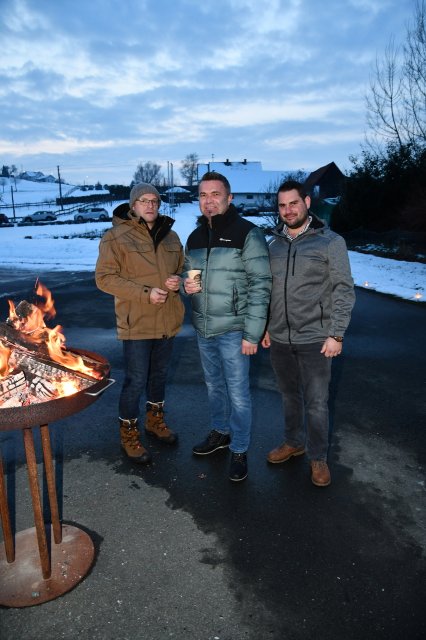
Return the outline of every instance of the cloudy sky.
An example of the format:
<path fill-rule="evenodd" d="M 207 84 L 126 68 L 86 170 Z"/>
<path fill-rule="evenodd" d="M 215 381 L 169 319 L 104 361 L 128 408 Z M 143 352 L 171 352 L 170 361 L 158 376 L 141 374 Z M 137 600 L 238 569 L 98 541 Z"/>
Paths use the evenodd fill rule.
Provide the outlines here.
<path fill-rule="evenodd" d="M 262 162 L 264 170 L 312 170 L 334 160 L 344 172 L 352 167 L 348 156 L 359 154 L 365 131 L 365 96 L 377 55 L 382 56 L 391 37 L 403 43 L 408 22 L 413 19 L 416 0 L 163 0 L 0 0 L 0 164 L 14 164 L 22 170 L 38 170 L 56 175 L 59 164 L 62 177 L 70 183 L 130 183 L 138 163 L 150 160 L 163 165 L 166 174 L 168 163 L 173 163 L 175 182 L 179 182 L 178 168 L 188 153 L 197 153 L 201 162 L 245 159 Z"/>

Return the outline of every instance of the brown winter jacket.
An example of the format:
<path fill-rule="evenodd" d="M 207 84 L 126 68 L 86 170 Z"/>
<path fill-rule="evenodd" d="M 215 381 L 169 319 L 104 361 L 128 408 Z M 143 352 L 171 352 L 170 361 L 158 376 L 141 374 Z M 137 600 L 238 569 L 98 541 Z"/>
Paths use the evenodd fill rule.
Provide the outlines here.
<path fill-rule="evenodd" d="M 175 336 L 183 323 L 184 308 L 179 292 L 169 291 L 166 303 L 159 305 L 150 304 L 150 288 L 157 287 L 167 290 L 164 282 L 170 274 L 181 274 L 184 259 L 182 245 L 176 233 L 170 230 L 174 222 L 169 216 L 159 216 L 151 233 L 145 223 L 130 217 L 127 207 L 120 205 L 113 213 L 113 227 L 105 233 L 100 243 L 98 260 L 96 266 L 96 283 L 99 289 L 114 296 L 118 340 L 156 339 Z"/>

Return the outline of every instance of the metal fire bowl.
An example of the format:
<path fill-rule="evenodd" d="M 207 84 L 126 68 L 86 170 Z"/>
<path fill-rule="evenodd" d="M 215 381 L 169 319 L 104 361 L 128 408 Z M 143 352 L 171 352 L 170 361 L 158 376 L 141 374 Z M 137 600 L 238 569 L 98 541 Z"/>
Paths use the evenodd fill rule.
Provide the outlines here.
<path fill-rule="evenodd" d="M 106 390 L 115 381 L 108 378 L 110 370 L 110 366 L 107 360 L 98 354 L 84 350 L 76 349 L 68 349 L 71 351 L 83 357 L 85 356 L 102 364 L 106 367 L 105 377 L 100 380 L 95 380 L 91 386 L 74 394 L 43 402 L 20 407 L 6 408 L 0 408 L 0 431 L 4 431 L 27 428 L 47 424 L 65 418 L 84 409 L 97 400 L 102 392 Z"/>

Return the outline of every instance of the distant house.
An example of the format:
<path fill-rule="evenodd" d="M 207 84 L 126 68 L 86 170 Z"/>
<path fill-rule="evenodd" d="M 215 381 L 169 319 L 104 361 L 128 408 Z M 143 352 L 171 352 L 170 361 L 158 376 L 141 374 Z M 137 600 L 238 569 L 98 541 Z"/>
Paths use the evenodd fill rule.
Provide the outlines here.
<path fill-rule="evenodd" d="M 229 180 L 233 197 L 233 204 L 238 208 L 245 210 L 268 210 L 271 206 L 272 198 L 276 191 L 279 184 L 286 179 L 287 171 L 281 171 L 263 170 L 261 162 L 257 161 L 250 162 L 246 160 L 235 162 L 228 159 L 224 162 L 212 162 L 198 165 L 197 176 L 198 182 L 207 171 L 215 171 L 222 174 Z"/>
<path fill-rule="evenodd" d="M 312 198 L 319 198 L 323 200 L 327 198 L 335 198 L 342 195 L 343 185 L 346 177 L 333 161 L 309 174 L 304 184 Z"/>
<path fill-rule="evenodd" d="M 26 171 L 19 174 L 20 179 L 32 181 L 37 182 L 42 182 L 53 183 L 58 181 L 54 176 L 50 175 L 46 176 L 42 172 L 38 171 L 32 172 L 34 171 Z"/>
<path fill-rule="evenodd" d="M 43 172 L 37 171 L 26 171 L 19 174 L 19 178 L 25 180 L 36 181 L 40 181 L 44 176 Z"/>

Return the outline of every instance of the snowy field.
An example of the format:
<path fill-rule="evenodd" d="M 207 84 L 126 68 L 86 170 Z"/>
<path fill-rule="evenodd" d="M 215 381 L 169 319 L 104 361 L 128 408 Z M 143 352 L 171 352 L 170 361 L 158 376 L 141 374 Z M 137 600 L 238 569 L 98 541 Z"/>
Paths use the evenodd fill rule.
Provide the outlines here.
<path fill-rule="evenodd" d="M 61 224 L 0 227 L 0 266 L 32 270 L 36 279 L 38 271 L 46 270 L 81 271 L 94 271 L 98 252 L 99 239 L 105 230 L 111 226 L 111 222 L 90 222 L 78 224 L 66 224 L 67 218 L 73 220 L 75 211 L 62 213 L 57 206 L 51 206 L 56 213 Z M 404 299 L 422 302 L 426 302 L 426 264 L 421 263 L 400 261 L 363 254 L 351 251 L 349 255 L 354 282 L 357 286 L 397 296 Z M 45 200 L 46 204 L 42 207 L 38 204 L 37 209 L 47 208 L 47 203 L 57 198 L 58 184 L 38 184 L 21 180 L 13 194 L 15 204 L 32 202 Z M 174 228 L 184 245 L 190 232 L 194 229 L 199 212 L 198 205 L 194 203 L 179 205 L 172 214 L 175 219 Z M 9 183 L 3 186 L 2 201 L 10 204 L 10 187 Z M 16 214 L 23 218 L 29 211 L 29 207 L 16 208 Z M 101 205 L 111 214 L 118 203 Z M 2 207 L 0 201 L 0 211 L 12 218 L 11 212 Z M 73 187 L 63 184 L 63 193 L 68 191 Z M 162 213 L 170 213 L 166 205 L 162 205 Z M 79 190 L 75 189 L 72 195 L 78 195 Z M 0 295 L 6 295 L 1 290 Z"/>

